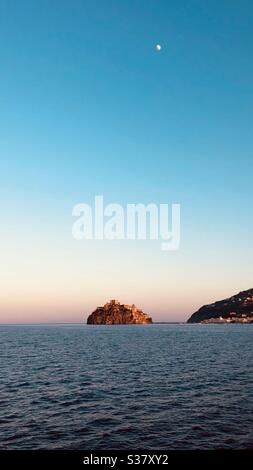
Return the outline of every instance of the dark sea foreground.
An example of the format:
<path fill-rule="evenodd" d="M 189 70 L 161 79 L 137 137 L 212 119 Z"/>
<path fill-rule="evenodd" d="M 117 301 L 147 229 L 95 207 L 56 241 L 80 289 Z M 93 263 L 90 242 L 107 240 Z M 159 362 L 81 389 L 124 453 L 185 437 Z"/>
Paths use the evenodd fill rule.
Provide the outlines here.
<path fill-rule="evenodd" d="M 68 325 L 17 326 L 0 326 L 0 449 L 7 449 L 237 449 L 253 448 L 253 325 L 156 325 L 102 326 Z"/>

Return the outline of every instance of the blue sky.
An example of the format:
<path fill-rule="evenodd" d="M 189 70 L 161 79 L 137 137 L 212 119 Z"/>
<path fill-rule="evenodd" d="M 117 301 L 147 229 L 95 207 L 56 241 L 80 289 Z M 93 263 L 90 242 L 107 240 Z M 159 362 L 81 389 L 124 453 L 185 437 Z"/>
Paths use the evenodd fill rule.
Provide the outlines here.
<path fill-rule="evenodd" d="M 0 301 L 0 321 L 28 320 L 81 320 L 83 315 L 112 296 L 144 306 L 157 320 L 184 319 L 203 303 L 230 295 L 241 289 L 252 287 L 252 272 L 251 235 L 253 227 L 251 212 L 252 200 L 252 139 L 253 105 L 252 76 L 253 4 L 249 1 L 152 0 L 96 1 L 0 0 L 0 174 L 3 270 L 1 280 L 3 291 Z M 182 209 L 182 244 L 178 253 L 160 253 L 158 247 L 146 242 L 128 243 L 77 245 L 71 238 L 71 207 L 78 202 L 92 202 L 96 194 L 103 194 L 107 202 L 129 203 L 136 202 L 180 202 Z M 163 45 L 160 54 L 155 49 L 155 43 Z M 105 276 L 110 281 L 102 290 Z"/>

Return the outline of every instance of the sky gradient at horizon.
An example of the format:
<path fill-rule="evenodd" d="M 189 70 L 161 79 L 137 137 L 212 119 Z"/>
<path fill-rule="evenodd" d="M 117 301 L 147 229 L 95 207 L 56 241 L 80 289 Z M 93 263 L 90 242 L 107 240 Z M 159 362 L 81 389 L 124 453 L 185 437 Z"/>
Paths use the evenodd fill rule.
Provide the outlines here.
<path fill-rule="evenodd" d="M 112 298 L 135 304 L 152 315 L 155 321 L 184 321 L 200 306 L 252 287 L 252 171 L 253 99 L 252 76 L 253 4 L 249 1 L 151 0 L 97 1 L 2 0 L 0 4 L 0 53 L 2 69 L 0 76 L 0 162 L 1 220 L 0 323 L 55 321 L 82 321 L 92 310 Z M 77 242 L 71 237 L 73 205 L 80 202 L 93 203 L 95 195 L 104 195 L 105 203 L 181 203 L 181 244 L 179 252 L 161 252 L 160 242 L 138 241 L 87 241 Z M 155 48 L 156 42 L 163 46 L 159 53 Z"/>

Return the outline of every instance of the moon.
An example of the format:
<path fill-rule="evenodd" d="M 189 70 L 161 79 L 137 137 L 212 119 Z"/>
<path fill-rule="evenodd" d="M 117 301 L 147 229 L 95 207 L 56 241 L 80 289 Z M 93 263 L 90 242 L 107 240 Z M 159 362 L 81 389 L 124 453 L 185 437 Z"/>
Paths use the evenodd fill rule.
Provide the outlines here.
<path fill-rule="evenodd" d="M 162 48 L 160 44 L 156 44 L 156 46 L 155 46 L 157 51 L 161 51 Z"/>

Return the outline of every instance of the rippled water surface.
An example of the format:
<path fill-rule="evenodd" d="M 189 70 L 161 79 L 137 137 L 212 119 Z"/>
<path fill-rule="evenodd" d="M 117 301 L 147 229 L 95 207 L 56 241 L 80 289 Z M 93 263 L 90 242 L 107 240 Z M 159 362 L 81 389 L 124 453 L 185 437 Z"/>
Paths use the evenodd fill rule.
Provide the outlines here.
<path fill-rule="evenodd" d="M 172 325 L 86 326 L 81 325 L 17 326 L 0 326 L 0 449 L 138 449 L 253 448 L 253 325 Z"/>

